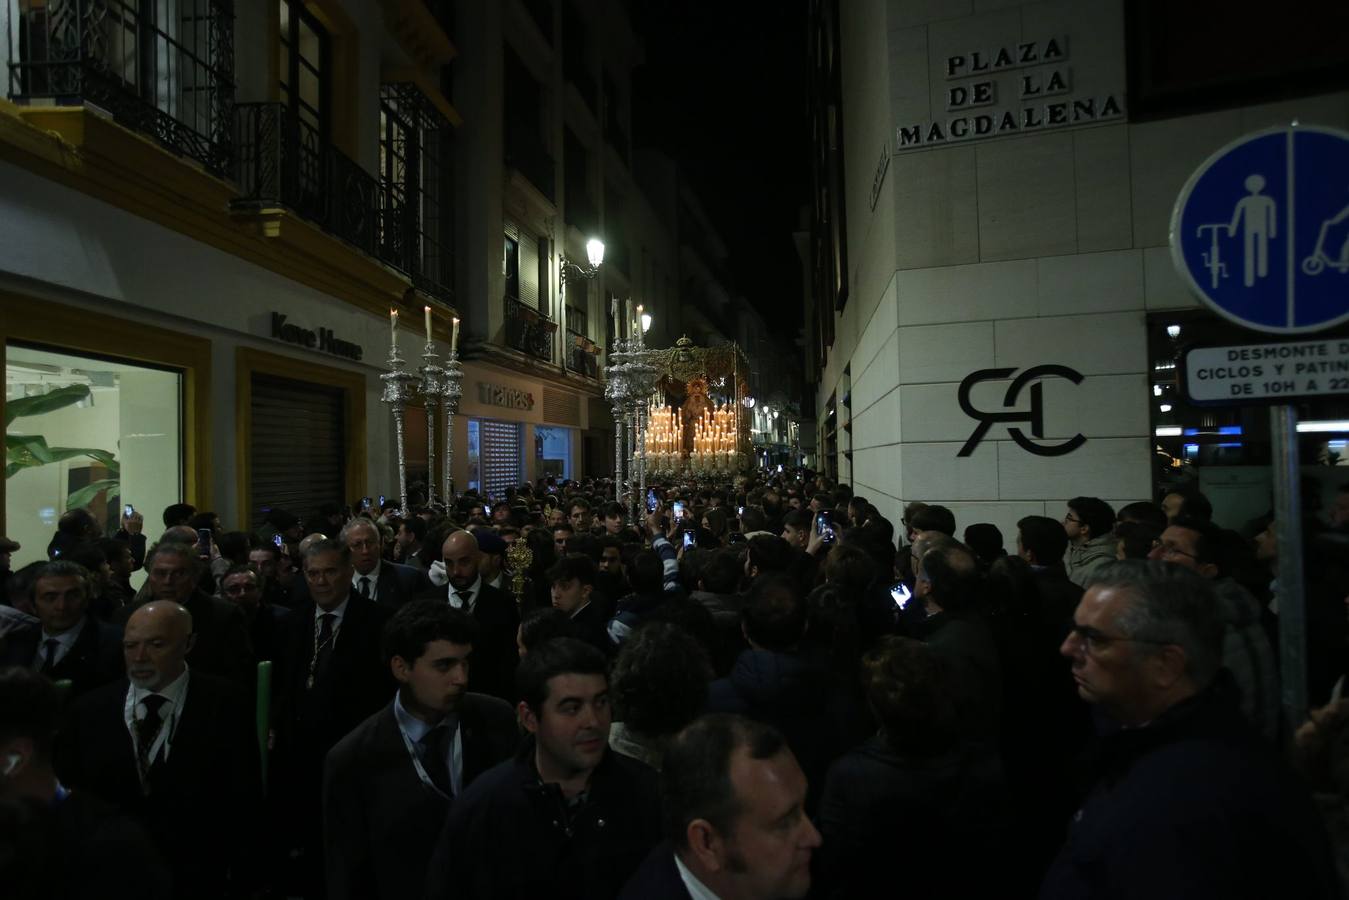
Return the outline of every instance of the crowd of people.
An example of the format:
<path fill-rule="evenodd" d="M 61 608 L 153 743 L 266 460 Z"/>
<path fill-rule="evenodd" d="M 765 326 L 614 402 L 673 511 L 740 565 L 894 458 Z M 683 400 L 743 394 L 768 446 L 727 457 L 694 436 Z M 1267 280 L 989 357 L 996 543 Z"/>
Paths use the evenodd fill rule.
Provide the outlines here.
<path fill-rule="evenodd" d="M 181 503 L 165 508 L 155 539 L 131 507 L 110 536 L 85 509 L 65 513 L 41 561 L 9 571 L 16 543 L 0 537 L 0 892 L 4 897 L 269 898 L 800 898 L 805 897 L 1336 898 L 1349 883 L 1349 699 L 1339 699 L 1349 659 L 1349 487 L 1324 519 L 1305 522 L 1310 720 L 1286 722 L 1280 700 L 1276 521 L 1270 517 L 1225 531 L 1200 493 L 1181 491 L 1116 510 L 1093 496 L 1070 499 L 1061 518 L 1025 516 L 1012 536 L 934 504 L 910 503 L 897 526 L 846 486 L 806 471 L 739 477 L 727 485 L 657 484 L 632 519 L 607 480 L 527 483 L 490 499 L 470 490 L 448 506 L 329 505 L 303 518 L 274 508 L 255 532 L 225 531 L 216 515 Z"/>

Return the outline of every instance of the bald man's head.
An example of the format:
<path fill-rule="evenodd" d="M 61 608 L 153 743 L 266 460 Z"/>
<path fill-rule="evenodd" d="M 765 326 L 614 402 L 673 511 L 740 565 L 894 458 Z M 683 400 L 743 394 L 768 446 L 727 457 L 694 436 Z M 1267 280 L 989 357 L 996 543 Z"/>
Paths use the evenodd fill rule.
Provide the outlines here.
<path fill-rule="evenodd" d="M 301 559 L 311 546 L 316 543 L 323 540 L 327 540 L 326 534 L 318 533 L 312 533 L 302 539 L 299 545 L 299 552 Z"/>
<path fill-rule="evenodd" d="M 196 544 L 198 536 L 195 530 L 189 526 L 185 525 L 175 526 L 166 530 L 161 538 L 161 543 Z"/>
<path fill-rule="evenodd" d="M 177 679 L 186 670 L 186 658 L 195 641 L 192 618 L 189 612 L 177 603 L 156 601 L 144 605 L 133 612 L 126 624 L 123 639 L 124 656 L 129 680 L 138 687 L 150 691 L 160 691 Z"/>
<path fill-rule="evenodd" d="M 467 590 L 478 578 L 481 555 L 476 538 L 467 531 L 461 530 L 448 535 L 442 547 L 442 556 L 451 585 L 458 591 Z"/>

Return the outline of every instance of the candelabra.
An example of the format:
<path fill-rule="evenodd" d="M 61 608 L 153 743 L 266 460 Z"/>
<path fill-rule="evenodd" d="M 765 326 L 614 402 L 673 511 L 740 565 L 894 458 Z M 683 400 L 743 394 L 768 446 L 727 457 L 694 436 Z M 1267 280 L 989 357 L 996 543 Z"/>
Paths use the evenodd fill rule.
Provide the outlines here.
<path fill-rule="evenodd" d="M 436 474 L 436 408 L 442 389 L 443 369 L 435 363 L 438 359 L 434 343 L 428 339 L 424 346 L 422 356 L 423 364 L 419 371 L 421 376 L 418 386 L 418 391 L 423 397 L 426 421 L 427 443 L 427 468 L 425 505 L 430 506 L 436 502 L 435 480 Z M 447 482 L 442 487 L 447 503 L 449 499 Z"/>
<path fill-rule="evenodd" d="M 395 340 L 391 345 L 387 361 L 389 371 L 379 376 L 384 384 L 381 400 L 390 406 L 394 419 L 395 427 L 400 515 L 408 515 L 406 464 L 405 457 L 405 406 L 421 380 L 417 374 L 405 371 L 404 363 Z"/>
<path fill-rule="evenodd" d="M 637 453 L 636 461 L 638 484 L 633 503 L 633 518 L 637 519 L 639 506 L 646 494 L 646 439 L 648 404 L 651 393 L 654 389 L 659 372 L 653 362 L 654 353 L 645 347 L 640 321 L 635 331 L 633 346 L 629 354 L 628 373 L 631 415 L 634 423 L 633 445 Z"/>
<path fill-rule="evenodd" d="M 447 506 L 453 502 L 452 460 L 453 456 L 453 418 L 458 411 L 459 403 L 462 393 L 463 368 L 459 360 L 457 350 L 453 346 L 446 358 L 446 363 L 441 372 L 440 395 L 442 414 L 445 424 L 445 450 L 443 457 L 442 493 Z"/>
<path fill-rule="evenodd" d="M 627 504 L 628 494 L 624 476 L 625 442 L 629 418 L 627 412 L 631 386 L 629 375 L 629 342 L 616 336 L 605 367 L 605 397 L 611 402 L 615 423 L 615 500 L 621 504 Z"/>

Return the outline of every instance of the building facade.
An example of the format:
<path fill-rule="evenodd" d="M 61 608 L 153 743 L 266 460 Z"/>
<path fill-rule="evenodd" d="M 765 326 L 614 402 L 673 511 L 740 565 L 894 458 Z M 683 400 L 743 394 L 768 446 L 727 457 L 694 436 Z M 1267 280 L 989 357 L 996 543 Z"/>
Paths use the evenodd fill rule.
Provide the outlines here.
<path fill-rule="evenodd" d="M 817 397 L 820 462 L 897 523 L 904 503 L 921 500 L 949 505 L 960 523 L 994 522 L 1013 543 L 1016 521 L 1027 514 L 1062 516 L 1066 498 L 1091 494 L 1115 504 L 1152 497 L 1176 484 L 1194 484 L 1211 496 L 1221 523 L 1235 528 L 1269 508 L 1269 430 L 1265 408 L 1201 409 L 1187 404 L 1177 382 L 1179 358 L 1188 346 L 1261 341 L 1202 309 L 1173 267 L 1167 243 L 1172 206 L 1188 176 L 1211 154 L 1246 133 L 1295 121 L 1344 129 L 1349 125 L 1345 50 L 1332 46 L 1315 21 L 1293 14 L 1254 28 L 1240 16 L 1218 23 L 1178 4 L 1092 0 L 1036 2 L 813 1 L 810 50 L 815 185 L 809 255 L 812 271 L 810 331 L 820 375 Z M 1345 479 L 1344 430 L 1303 434 L 1302 462 L 1327 496 Z M 1302 418 L 1349 426 L 1342 397 L 1301 404 Z"/>
<path fill-rule="evenodd" d="M 600 375 L 614 309 L 642 304 L 653 319 L 651 341 L 665 344 L 678 336 L 677 255 L 672 238 L 646 201 L 631 171 L 630 72 L 641 54 L 618 0 L 516 0 L 489 4 L 422 0 L 175 0 L 150 5 L 108 0 L 86 4 L 0 2 L 0 75 L 0 341 L 4 345 L 7 458 L 0 531 L 24 544 L 15 565 L 40 558 L 59 514 L 83 505 L 111 530 L 128 504 L 145 513 L 152 534 L 163 506 L 182 500 L 217 511 L 228 527 L 254 528 L 273 507 L 311 517 L 320 504 L 397 494 L 397 454 L 390 407 L 381 400 L 391 343 L 414 371 L 428 342 L 443 359 L 456 332 L 465 369 L 461 407 L 450 434 L 437 422 L 436 452 L 453 440 L 455 487 L 495 491 L 526 478 L 604 473 L 613 461 Z M 407 414 L 406 459 L 412 484 L 426 479 L 428 434 L 416 396 Z M 585 244 L 602 237 L 609 248 L 598 274 L 588 271 Z"/>

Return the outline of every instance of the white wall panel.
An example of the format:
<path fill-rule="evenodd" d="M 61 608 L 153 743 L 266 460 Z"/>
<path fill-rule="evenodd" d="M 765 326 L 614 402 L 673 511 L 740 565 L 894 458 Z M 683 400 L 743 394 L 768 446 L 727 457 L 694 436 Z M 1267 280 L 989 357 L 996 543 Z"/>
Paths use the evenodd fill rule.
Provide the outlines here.
<path fill-rule="evenodd" d="M 1142 309 L 1144 305 L 1143 251 L 1120 251 L 1047 257 L 1038 260 L 1039 312 L 1040 316 L 1072 315 Z"/>
<path fill-rule="evenodd" d="M 899 375 L 901 384 L 959 381 L 975 370 L 992 367 L 995 363 L 994 340 L 994 322 L 982 322 L 906 327 L 899 328 Z"/>
<path fill-rule="evenodd" d="M 898 322 L 901 326 L 1004 318 L 1035 315 L 1038 301 L 1036 260 L 1021 260 L 901 271 L 898 276 L 899 308 Z"/>

